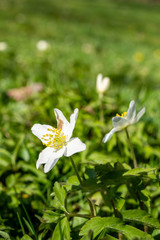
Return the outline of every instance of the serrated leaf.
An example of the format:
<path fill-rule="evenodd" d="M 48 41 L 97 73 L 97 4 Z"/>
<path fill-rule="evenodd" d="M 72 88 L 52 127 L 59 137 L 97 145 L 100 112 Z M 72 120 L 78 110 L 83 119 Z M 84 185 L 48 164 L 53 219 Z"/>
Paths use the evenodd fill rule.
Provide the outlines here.
<path fill-rule="evenodd" d="M 132 169 L 124 173 L 123 176 L 132 175 L 136 176 L 142 174 L 140 173 L 145 173 L 150 172 L 155 170 L 155 168 L 136 168 Z"/>
<path fill-rule="evenodd" d="M 43 218 L 46 222 L 47 223 L 54 223 L 58 222 L 59 219 L 65 216 L 59 213 L 54 212 L 50 210 L 48 210 L 46 211 L 45 212 L 43 216 Z"/>
<path fill-rule="evenodd" d="M 157 219 L 151 217 L 149 214 L 142 210 L 138 209 L 139 210 L 127 210 L 122 212 L 122 213 L 124 220 L 129 221 L 136 222 L 140 224 L 147 225 L 147 226 L 156 228 L 160 229 L 160 224 Z"/>
<path fill-rule="evenodd" d="M 78 186 L 79 185 L 79 181 L 77 177 L 78 176 L 72 176 L 68 178 L 67 183 L 71 184 L 72 185 Z"/>
<path fill-rule="evenodd" d="M 70 234 L 70 228 L 69 223 L 66 217 L 63 218 L 63 219 L 59 221 L 55 228 L 52 236 L 52 240 L 63 240 L 61 239 L 65 240 L 69 240 L 71 239 Z"/>
<path fill-rule="evenodd" d="M 90 229 L 94 231 L 94 236 L 93 234 L 94 239 L 104 228 L 110 229 L 109 230 L 118 232 L 122 234 L 128 238 L 126 239 L 132 240 L 135 238 L 141 238 L 146 240 L 150 240 L 154 239 L 148 234 L 136 228 L 129 225 L 125 225 L 123 221 L 121 219 L 114 217 L 107 217 L 103 218 L 99 217 L 95 217 L 88 221 L 87 222 L 82 228 L 80 232 L 80 235 L 86 235 Z"/>
<path fill-rule="evenodd" d="M 55 195 L 60 204 L 62 208 L 62 210 L 66 211 L 65 210 L 65 203 L 66 193 L 63 187 L 64 186 L 61 186 L 57 181 L 54 186 L 54 189 Z"/>

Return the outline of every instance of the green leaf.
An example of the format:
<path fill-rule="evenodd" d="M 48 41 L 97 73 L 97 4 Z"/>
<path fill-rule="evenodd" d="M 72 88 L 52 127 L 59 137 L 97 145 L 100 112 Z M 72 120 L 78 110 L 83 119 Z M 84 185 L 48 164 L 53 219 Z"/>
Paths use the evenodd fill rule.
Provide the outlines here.
<path fill-rule="evenodd" d="M 69 240 L 71 239 L 70 234 L 70 228 L 69 223 L 66 217 L 64 218 L 58 222 L 58 224 L 56 226 L 52 236 L 52 240 L 63 240 L 61 239 L 65 240 Z"/>
<path fill-rule="evenodd" d="M 2 165 L 5 163 L 1 162 L 4 161 L 6 162 L 5 166 L 6 165 L 7 167 L 8 163 L 11 163 L 12 156 L 6 149 L 0 148 L 0 164 Z"/>
<path fill-rule="evenodd" d="M 68 178 L 67 183 L 72 185 L 79 186 L 79 181 L 77 177 L 78 176 L 72 176 Z"/>
<path fill-rule="evenodd" d="M 54 212 L 50 210 L 48 210 L 46 211 L 45 212 L 43 216 L 43 218 L 46 222 L 47 223 L 54 223 L 58 222 L 59 219 L 65 216 L 59 213 Z"/>
<path fill-rule="evenodd" d="M 61 206 L 61 209 L 65 211 L 65 203 L 66 193 L 63 187 L 64 186 L 61 186 L 57 181 L 54 186 L 54 189 L 55 195 Z"/>
<path fill-rule="evenodd" d="M 140 224 L 146 225 L 150 227 L 159 228 L 160 230 L 160 224 L 157 219 L 153 218 L 147 213 L 145 211 L 141 210 L 137 209 L 139 210 L 127 210 L 122 212 L 122 213 L 124 220 L 129 221 L 136 222 Z"/>
<path fill-rule="evenodd" d="M 26 218 L 23 217 L 23 219 L 29 231 L 34 235 L 34 232 L 31 225 L 30 224 L 26 219 Z"/>
<path fill-rule="evenodd" d="M 118 239 L 114 237 L 107 234 L 106 235 L 103 239 L 99 239 L 102 240 L 116 240 Z"/>
<path fill-rule="evenodd" d="M 89 161 L 93 163 L 100 164 L 105 164 L 111 161 L 109 157 L 108 159 L 108 156 L 105 154 L 98 152 L 94 152 L 92 153 L 88 156 L 87 161 Z"/>
<path fill-rule="evenodd" d="M 19 139 L 19 140 L 16 145 L 16 146 L 12 155 L 12 165 L 14 166 L 16 164 L 16 160 L 18 155 L 19 150 L 24 140 L 25 136 L 23 133 L 20 138 Z"/>
<path fill-rule="evenodd" d="M 10 238 L 9 234 L 4 232 L 5 231 L 0 231 L 0 237 L 1 235 L 4 239 L 9 240 L 10 240 Z"/>
<path fill-rule="evenodd" d="M 115 231 L 120 233 L 127 237 L 127 239 L 132 240 L 138 236 L 138 238 L 144 238 L 145 240 L 149 240 L 153 239 L 150 235 L 144 232 L 143 232 L 136 228 L 128 225 L 125 225 L 123 221 L 121 219 L 113 217 L 107 217 L 103 218 L 99 217 L 95 217 L 88 221 L 87 222 L 82 228 L 80 232 L 80 235 L 86 235 L 90 229 L 94 231 L 93 237 L 95 238 L 104 228 L 106 228 L 112 231 Z"/>
<path fill-rule="evenodd" d="M 135 168 L 133 169 L 132 169 L 124 173 L 123 176 L 131 175 L 135 176 L 139 175 L 143 173 L 145 173 L 156 170 L 155 168 Z"/>
<path fill-rule="evenodd" d="M 23 240 L 34 240 L 26 234 L 20 239 Z"/>

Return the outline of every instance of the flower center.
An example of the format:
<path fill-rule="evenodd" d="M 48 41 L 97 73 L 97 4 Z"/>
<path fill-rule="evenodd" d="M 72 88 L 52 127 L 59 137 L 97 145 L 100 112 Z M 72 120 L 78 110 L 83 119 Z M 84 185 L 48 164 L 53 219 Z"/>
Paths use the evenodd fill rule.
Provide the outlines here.
<path fill-rule="evenodd" d="M 44 135 L 43 135 L 42 139 L 46 142 L 42 144 L 46 145 L 48 147 L 52 147 L 56 149 L 59 149 L 63 147 L 66 141 L 66 137 L 62 131 L 62 129 L 56 129 L 52 127 L 51 129 L 46 129 L 50 132 L 46 134 Z"/>
<path fill-rule="evenodd" d="M 127 116 L 127 112 L 123 112 L 120 116 L 117 112 L 116 116 L 123 118 L 125 118 Z"/>

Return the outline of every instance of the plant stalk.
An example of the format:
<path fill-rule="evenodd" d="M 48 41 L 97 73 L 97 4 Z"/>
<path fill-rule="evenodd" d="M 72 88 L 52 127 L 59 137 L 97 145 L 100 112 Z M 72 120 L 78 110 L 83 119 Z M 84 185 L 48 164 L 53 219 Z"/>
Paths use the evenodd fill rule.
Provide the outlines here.
<path fill-rule="evenodd" d="M 81 186 L 82 188 L 83 183 L 82 185 L 82 181 L 77 169 L 72 157 L 70 157 L 72 165 L 74 169 L 78 179 Z M 91 215 L 91 217 L 94 217 L 95 216 L 95 212 L 94 205 L 92 201 L 93 200 L 90 200 L 87 196 L 87 200 L 89 204 Z"/>
<path fill-rule="evenodd" d="M 99 96 L 100 106 L 100 122 L 104 123 L 104 116 L 103 105 L 103 101 L 102 100 L 103 96 Z"/>
<path fill-rule="evenodd" d="M 138 165 L 137 164 L 136 156 L 135 155 L 133 146 L 130 140 L 129 134 L 127 128 L 125 128 L 125 130 L 128 142 L 132 156 L 132 157 L 134 168 L 137 168 Z"/>
<path fill-rule="evenodd" d="M 72 157 L 70 157 L 72 165 L 74 169 L 76 174 L 81 186 L 82 186 L 82 181 L 77 169 Z"/>

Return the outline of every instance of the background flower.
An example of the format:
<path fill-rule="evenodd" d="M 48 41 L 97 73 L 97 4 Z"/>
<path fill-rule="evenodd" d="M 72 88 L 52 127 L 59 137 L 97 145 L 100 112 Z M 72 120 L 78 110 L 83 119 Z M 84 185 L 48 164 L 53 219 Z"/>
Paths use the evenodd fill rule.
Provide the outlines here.
<path fill-rule="evenodd" d="M 104 136 L 103 141 L 104 143 L 108 141 L 112 136 L 114 133 L 122 130 L 130 125 L 131 125 L 138 122 L 145 112 L 145 107 L 141 109 L 142 110 L 137 113 L 139 114 L 136 114 L 136 108 L 135 110 L 136 102 L 133 100 L 132 100 L 129 105 L 129 107 L 128 111 L 123 113 L 121 116 L 118 113 L 117 116 L 112 118 L 113 129 L 107 134 Z"/>

